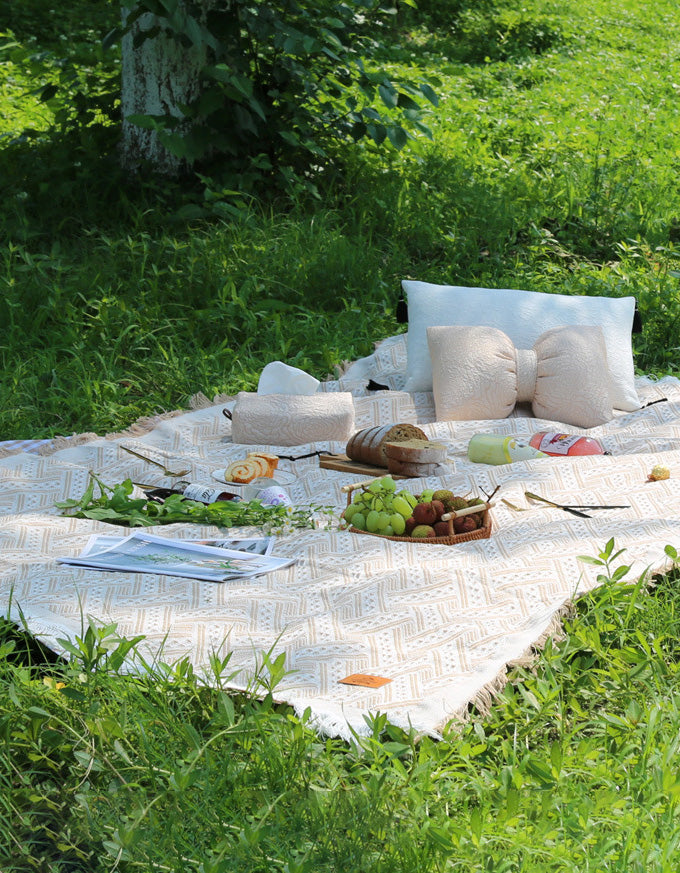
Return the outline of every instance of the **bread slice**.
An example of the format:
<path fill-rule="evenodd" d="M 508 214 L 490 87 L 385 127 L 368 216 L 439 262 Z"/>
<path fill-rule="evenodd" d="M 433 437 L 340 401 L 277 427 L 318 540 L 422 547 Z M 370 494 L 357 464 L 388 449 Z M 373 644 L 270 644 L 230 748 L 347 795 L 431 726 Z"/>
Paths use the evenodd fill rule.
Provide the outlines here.
<path fill-rule="evenodd" d="M 412 478 L 422 478 L 432 476 L 439 476 L 451 471 L 451 470 L 440 463 L 422 463 L 403 461 L 392 458 L 388 458 L 388 471 L 392 474 Z"/>
<path fill-rule="evenodd" d="M 268 463 L 262 458 L 250 456 L 242 460 L 233 462 L 227 466 L 224 473 L 224 477 L 227 482 L 232 482 L 240 484 L 247 484 L 256 478 L 266 476 L 268 469 Z"/>
<path fill-rule="evenodd" d="M 253 457 L 263 459 L 267 466 L 267 471 L 262 475 L 269 477 L 273 477 L 276 469 L 277 469 L 279 461 L 279 457 L 274 454 L 263 452 L 249 452 L 247 457 Z"/>
<path fill-rule="evenodd" d="M 404 441 L 396 442 L 389 441 L 384 446 L 389 468 L 389 461 L 393 460 L 405 463 L 430 464 L 444 463 L 447 455 L 447 445 L 425 439 L 409 439 Z"/>

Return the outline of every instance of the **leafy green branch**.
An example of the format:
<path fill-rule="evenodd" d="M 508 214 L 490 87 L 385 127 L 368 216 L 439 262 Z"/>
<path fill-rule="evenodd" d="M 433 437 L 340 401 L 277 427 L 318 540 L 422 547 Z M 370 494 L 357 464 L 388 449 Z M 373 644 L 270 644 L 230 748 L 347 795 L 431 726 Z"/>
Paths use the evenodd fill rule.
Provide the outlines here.
<path fill-rule="evenodd" d="M 281 505 L 264 505 L 259 500 L 243 501 L 221 501 L 208 505 L 184 498 L 182 494 L 173 494 L 159 502 L 148 498 L 133 496 L 134 486 L 130 479 L 113 486 L 105 484 L 91 471 L 87 489 L 80 498 L 70 498 L 55 505 L 66 515 L 79 518 L 85 518 L 128 527 L 147 527 L 157 525 L 188 522 L 225 528 L 244 526 L 262 527 L 269 533 L 285 533 L 297 528 L 315 528 L 324 515 L 328 520 L 332 517 L 333 509 L 319 505 L 289 507 Z"/>

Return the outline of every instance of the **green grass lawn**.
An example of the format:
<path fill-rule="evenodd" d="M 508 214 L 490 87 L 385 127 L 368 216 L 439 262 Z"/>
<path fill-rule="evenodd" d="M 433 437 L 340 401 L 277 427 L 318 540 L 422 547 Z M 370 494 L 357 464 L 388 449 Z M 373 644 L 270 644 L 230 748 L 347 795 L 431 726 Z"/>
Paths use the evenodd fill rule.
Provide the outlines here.
<path fill-rule="evenodd" d="M 115 23 L 115 5 L 84 3 L 82 14 L 38 16 L 42 3 L 26 0 L 19 15 L 0 3 L 7 47 L 0 49 L 0 107 L 4 124 L 0 169 L 3 190 L 0 317 L 8 328 L 0 342 L 0 434 L 9 439 L 117 428 L 151 412 L 182 407 L 199 390 L 210 396 L 253 386 L 265 362 L 278 357 L 324 378 L 342 361 L 368 353 L 374 341 L 402 329 L 393 317 L 401 278 L 407 276 L 438 282 L 607 295 L 635 294 L 645 329 L 636 339 L 636 364 L 641 372 L 678 372 L 677 240 L 680 228 L 675 192 L 677 169 L 677 24 L 672 4 L 587 0 L 567 13 L 557 4 L 536 2 L 506 9 L 491 21 L 469 13 L 456 27 L 407 32 L 389 54 L 388 66 L 419 69 L 440 78 L 441 107 L 430 112 L 434 137 L 400 153 L 363 147 L 350 151 L 318 200 L 258 201 L 243 197 L 211 205 L 205 218 L 182 218 L 203 202 L 203 190 L 183 191 L 164 180 L 124 178 L 116 167 L 116 126 L 69 130 L 57 97 L 43 105 L 26 93 L 34 82 L 51 82 L 69 56 L 80 76 L 98 84 L 117 74 L 116 50 L 103 54 L 92 40 Z M 48 129 L 49 107 L 57 114 L 56 128 Z"/>
<path fill-rule="evenodd" d="M 404 16 L 384 64 L 437 77 L 442 104 L 428 118 L 435 136 L 399 153 L 358 146 L 347 153 L 316 199 L 307 195 L 205 199 L 205 192 L 152 178 L 129 179 L 117 168 L 115 124 L 76 128 L 59 96 L 41 104 L 34 88 L 57 81 L 73 95 L 88 87 L 100 95 L 101 121 L 115 104 L 116 48 L 104 52 L 97 41 L 117 22 L 117 4 L 91 0 L 51 7 L 40 0 L 0 1 L 0 324 L 0 439 L 120 430 L 142 415 L 185 407 L 193 393 L 230 393 L 255 386 L 263 364 L 278 357 L 323 378 L 401 329 L 394 318 L 400 279 L 603 295 L 636 295 L 644 326 L 634 341 L 638 373 L 680 373 L 679 320 L 680 17 L 672 0 L 583 0 L 579 4 L 421 2 L 427 28 Z M 230 696 L 219 688 L 230 666 L 215 664 L 215 688 L 204 688 L 187 665 L 156 665 L 143 677 L 120 676 L 103 632 L 86 635 L 68 665 L 59 664 L 8 626 L 0 636 L 0 870 L 4 871 L 195 871 L 199 873 L 373 873 L 461 871 L 499 873 L 675 873 L 680 866 L 678 665 L 680 661 L 677 573 L 650 586 L 610 581 L 579 603 L 562 640 L 548 645 L 531 670 L 517 670 L 489 713 L 473 712 L 469 723 L 438 742 L 406 735 L 378 719 L 371 737 L 349 745 L 315 735 L 304 720 L 273 702 L 267 670 L 253 689 L 265 701 Z"/>

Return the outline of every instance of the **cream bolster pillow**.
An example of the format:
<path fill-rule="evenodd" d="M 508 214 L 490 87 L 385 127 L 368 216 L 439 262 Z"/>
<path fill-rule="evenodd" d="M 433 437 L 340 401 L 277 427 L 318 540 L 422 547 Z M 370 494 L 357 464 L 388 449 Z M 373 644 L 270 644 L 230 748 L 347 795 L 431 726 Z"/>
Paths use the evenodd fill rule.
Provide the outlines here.
<path fill-rule="evenodd" d="M 237 396 L 231 414 L 231 430 L 233 443 L 256 445 L 291 446 L 323 441 L 346 441 L 354 431 L 354 419 L 355 415 L 353 397 L 349 392 L 323 392 L 311 395 L 279 394 L 259 394 L 241 391 Z"/>
<path fill-rule="evenodd" d="M 518 349 L 505 333 L 495 328 L 480 326 L 428 327 L 427 338 L 432 364 L 434 397 L 437 421 L 503 419 L 512 412 L 517 402 L 531 401 L 534 417 L 589 429 L 611 420 L 613 415 L 607 366 L 607 355 L 602 328 L 589 326 L 571 326 L 551 329 L 543 333 L 530 350 Z"/>
<path fill-rule="evenodd" d="M 520 290 L 475 288 L 438 285 L 415 281 L 405 280 L 402 285 L 407 296 L 409 319 L 407 342 L 407 379 L 405 391 L 432 391 L 432 375 L 426 332 L 429 326 L 460 325 L 494 327 L 506 333 L 518 348 L 530 350 L 540 334 L 551 328 L 567 325 L 601 326 L 606 344 L 612 407 L 629 412 L 641 407 L 635 388 L 635 376 L 632 347 L 632 329 L 636 298 L 631 296 L 616 298 L 556 294 Z"/>

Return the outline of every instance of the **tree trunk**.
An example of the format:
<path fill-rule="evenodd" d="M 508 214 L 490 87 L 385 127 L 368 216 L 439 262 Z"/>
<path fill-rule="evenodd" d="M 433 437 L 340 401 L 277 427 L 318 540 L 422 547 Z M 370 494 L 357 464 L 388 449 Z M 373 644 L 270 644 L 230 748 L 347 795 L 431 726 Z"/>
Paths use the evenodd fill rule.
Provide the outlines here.
<path fill-rule="evenodd" d="M 143 13 L 122 40 L 122 87 L 121 106 L 123 121 L 122 127 L 121 160 L 123 166 L 135 173 L 143 163 L 150 163 L 158 173 L 177 176 L 187 169 L 187 162 L 173 154 L 163 145 L 156 130 L 142 128 L 127 119 L 132 115 L 169 116 L 184 118 L 179 106 L 189 104 L 198 97 L 200 89 L 200 71 L 207 61 L 206 48 L 193 45 L 187 49 L 164 28 L 164 22 L 151 13 Z M 135 48 L 135 35 L 159 28 L 157 34 L 144 40 Z M 174 132 L 188 132 L 191 123 L 185 120 Z"/>

